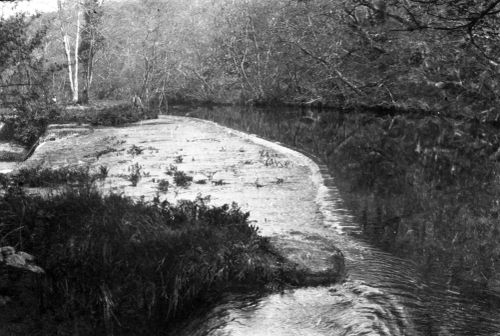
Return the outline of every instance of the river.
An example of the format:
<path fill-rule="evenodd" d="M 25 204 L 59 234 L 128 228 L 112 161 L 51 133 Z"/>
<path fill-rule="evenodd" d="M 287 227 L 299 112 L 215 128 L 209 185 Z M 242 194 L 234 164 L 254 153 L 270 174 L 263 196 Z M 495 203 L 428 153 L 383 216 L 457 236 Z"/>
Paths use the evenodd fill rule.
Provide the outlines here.
<path fill-rule="evenodd" d="M 430 274 L 417 269 L 413 262 L 387 253 L 372 245 L 361 233 L 360 225 L 345 207 L 336 186 L 336 182 L 328 172 L 328 168 L 316 159 L 320 180 L 318 186 L 316 201 L 321 218 L 320 235 L 342 250 L 346 258 L 347 278 L 344 283 L 331 286 L 302 288 L 269 295 L 229 295 L 216 307 L 202 317 L 183 327 L 181 335 L 274 335 L 427 335 L 465 335 L 500 335 L 500 305 L 496 296 L 490 293 L 469 291 L 462 287 L 452 286 L 444 275 L 437 272 Z M 289 127 L 290 120 L 299 120 L 298 112 L 291 110 L 283 114 L 283 122 L 280 126 L 276 124 L 276 115 L 268 119 L 263 111 L 231 108 L 189 110 L 188 115 L 217 121 L 240 130 L 248 131 L 262 130 L 256 134 L 269 138 L 273 137 L 272 129 Z M 300 241 L 306 241 L 305 237 L 296 237 Z"/>

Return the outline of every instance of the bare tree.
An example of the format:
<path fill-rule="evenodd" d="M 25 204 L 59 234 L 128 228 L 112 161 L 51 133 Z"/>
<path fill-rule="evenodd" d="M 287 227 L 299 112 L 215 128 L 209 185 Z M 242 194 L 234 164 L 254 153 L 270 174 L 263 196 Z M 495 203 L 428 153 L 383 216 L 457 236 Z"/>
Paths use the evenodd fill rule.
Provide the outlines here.
<path fill-rule="evenodd" d="M 83 102 L 88 103 L 88 92 L 92 81 L 93 61 L 98 40 L 97 35 L 97 23 L 95 19 L 98 15 L 98 11 L 103 4 L 103 0 L 93 0 L 75 1 L 71 0 L 67 1 L 63 4 L 63 0 L 57 0 L 58 8 L 59 27 L 65 51 L 72 101 L 74 103 Z M 83 96 L 80 95 L 79 80 L 79 66 L 82 59 L 82 48 L 84 52 L 83 62 L 84 68 L 84 85 Z"/>
<path fill-rule="evenodd" d="M 65 12 L 63 8 L 62 0 L 57 0 L 59 20 L 60 26 L 59 26 L 63 41 L 64 48 L 67 61 L 67 66 L 73 104 L 74 103 L 78 102 L 78 94 L 79 90 L 78 77 L 78 67 L 79 63 L 78 61 L 80 38 L 80 3 L 76 1 L 76 33 L 74 38 L 74 55 L 71 51 L 72 47 L 70 34 L 71 20 L 65 17 Z"/>
<path fill-rule="evenodd" d="M 83 67 L 83 90 L 81 94 L 80 101 L 83 103 L 88 103 L 89 97 L 89 93 L 93 78 L 94 60 L 96 54 L 102 46 L 103 36 L 100 29 L 102 14 L 102 5 L 104 0 L 84 0 L 83 13 L 84 21 L 81 32 L 80 51 L 79 59 L 82 63 Z"/>

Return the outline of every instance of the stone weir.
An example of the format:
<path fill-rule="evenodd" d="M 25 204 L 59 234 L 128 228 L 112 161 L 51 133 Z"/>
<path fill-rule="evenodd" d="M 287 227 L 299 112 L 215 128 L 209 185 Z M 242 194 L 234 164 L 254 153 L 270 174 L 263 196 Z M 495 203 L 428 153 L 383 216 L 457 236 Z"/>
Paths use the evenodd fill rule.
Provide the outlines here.
<path fill-rule="evenodd" d="M 308 273 L 307 282 L 311 285 L 335 283 L 344 277 L 344 260 L 341 252 L 322 235 L 322 214 L 316 201 L 321 182 L 318 178 L 318 167 L 312 160 L 301 154 L 274 143 L 206 121 L 184 117 L 160 116 L 159 119 L 140 122 L 123 127 L 91 127 L 87 125 L 68 124 L 50 126 L 32 155 L 18 167 L 43 168 L 87 167 L 92 171 L 107 170 L 107 178 L 97 184 L 102 191 L 124 194 L 138 199 L 151 200 L 155 197 L 172 202 L 182 199 L 210 196 L 210 204 L 217 205 L 236 203 L 245 211 L 250 211 L 250 221 L 259 228 L 261 234 L 269 237 L 285 256 L 298 264 Z M 184 173 L 194 179 L 184 186 L 176 186 L 175 171 Z"/>

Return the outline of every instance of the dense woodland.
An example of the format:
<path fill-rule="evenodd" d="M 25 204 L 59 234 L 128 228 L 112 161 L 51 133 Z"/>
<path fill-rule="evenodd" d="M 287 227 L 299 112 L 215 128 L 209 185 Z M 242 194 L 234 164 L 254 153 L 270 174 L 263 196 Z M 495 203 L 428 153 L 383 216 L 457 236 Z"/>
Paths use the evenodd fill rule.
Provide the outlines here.
<path fill-rule="evenodd" d="M 58 13 L 47 13 L 37 18 L 8 17 L 2 23 L 2 39 L 1 67 L 3 94 L 42 83 L 46 96 L 56 95 L 61 100 L 85 102 L 89 99 L 122 99 L 137 94 L 145 101 L 158 105 L 173 102 L 200 102 L 253 104 L 294 103 L 342 106 L 355 104 L 386 105 L 444 112 L 463 116 L 496 117 L 495 105 L 499 95 L 499 1 L 395 0 L 309 0 L 249 1 L 243 0 L 207 1 L 154 0 L 105 2 L 98 0 L 87 0 L 78 5 L 76 1 L 61 1 Z M 22 85 L 6 90 L 5 85 Z"/>
<path fill-rule="evenodd" d="M 301 136 L 307 131 L 292 124 L 277 137 L 289 136 L 293 143 L 321 155 L 348 185 L 343 189 L 365 195 L 350 204 L 363 222 L 378 223 L 379 239 L 425 263 L 445 254 L 436 267 L 450 266 L 449 272 L 500 289 L 500 231 L 498 225 L 498 187 L 500 67 L 500 0 L 473 1 L 469 0 L 225 0 L 163 0 L 113 1 L 86 0 L 82 2 L 60 1 L 58 12 L 31 17 L 19 15 L 0 20 L 0 97 L 4 106 L 13 106 L 26 118 L 18 120 L 20 141 L 36 139 L 29 128 L 36 124 L 39 129 L 55 114 L 59 103 L 84 103 L 100 100 L 129 99 L 137 94 L 149 108 L 162 110 L 173 104 L 190 103 L 261 105 L 298 105 L 322 108 L 335 107 L 345 112 L 339 116 L 331 114 L 316 124 L 313 134 Z M 395 235 L 391 226 L 399 225 Z"/>

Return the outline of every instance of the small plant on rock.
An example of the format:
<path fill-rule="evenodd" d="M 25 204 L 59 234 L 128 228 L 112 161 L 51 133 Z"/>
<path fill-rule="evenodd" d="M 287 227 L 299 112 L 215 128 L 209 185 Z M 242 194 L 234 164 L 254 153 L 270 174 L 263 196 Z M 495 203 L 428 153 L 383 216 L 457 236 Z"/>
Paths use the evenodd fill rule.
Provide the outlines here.
<path fill-rule="evenodd" d="M 95 153 L 95 156 L 98 160 L 101 156 L 118 151 L 114 148 L 108 147 Z"/>
<path fill-rule="evenodd" d="M 98 174 L 97 172 L 96 178 L 100 180 L 103 180 L 108 176 L 109 172 L 109 168 L 107 166 L 101 165 L 100 165 L 98 169 Z"/>
<path fill-rule="evenodd" d="M 219 179 L 217 180 L 213 180 L 212 183 L 213 185 L 218 186 L 219 186 L 227 184 L 223 179 Z"/>
<path fill-rule="evenodd" d="M 159 181 L 157 187 L 158 191 L 165 193 L 169 191 L 168 190 L 170 184 L 168 180 L 162 179 L 160 180 Z"/>
<path fill-rule="evenodd" d="M 129 154 L 133 156 L 135 156 L 139 155 L 143 153 L 144 149 L 133 144 L 127 151 L 127 154 Z"/>
<path fill-rule="evenodd" d="M 178 170 L 177 166 L 170 164 L 170 165 L 166 172 L 165 173 L 166 175 L 173 176 Z"/>
<path fill-rule="evenodd" d="M 127 170 L 131 173 L 128 175 L 128 179 L 132 184 L 132 186 L 136 186 L 140 179 L 142 174 L 142 166 L 137 163 L 134 163 L 136 164 L 130 166 Z"/>
<path fill-rule="evenodd" d="M 193 177 L 188 175 L 182 171 L 175 171 L 174 176 L 174 181 L 175 185 L 181 187 L 185 187 L 189 186 L 193 179 Z"/>

